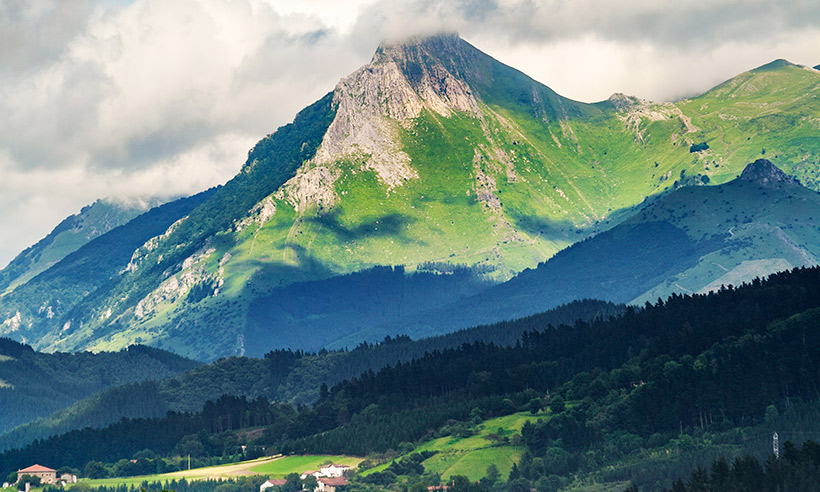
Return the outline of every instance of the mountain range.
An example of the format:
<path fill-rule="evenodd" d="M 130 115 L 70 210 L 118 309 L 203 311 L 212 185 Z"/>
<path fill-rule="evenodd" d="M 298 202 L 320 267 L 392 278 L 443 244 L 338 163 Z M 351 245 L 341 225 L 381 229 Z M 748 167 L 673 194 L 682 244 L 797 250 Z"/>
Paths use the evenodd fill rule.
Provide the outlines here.
<path fill-rule="evenodd" d="M 117 227 L 125 224 L 135 217 L 160 204 L 159 200 L 120 202 L 108 199 L 101 199 L 81 209 L 79 213 L 69 216 L 61 222 L 44 238 L 22 252 L 0 271 L 0 291 L 8 292 L 46 270 L 85 244 Z"/>
<path fill-rule="evenodd" d="M 351 346 L 389 334 L 433 335 L 465 326 L 534 313 L 583 296 L 626 302 L 642 302 L 676 292 L 697 291 L 794 266 L 816 264 L 815 190 L 820 189 L 819 70 L 779 60 L 737 76 L 699 96 L 671 103 L 656 103 L 620 94 L 592 105 L 571 100 L 486 55 L 455 35 L 446 34 L 380 45 L 370 63 L 340 81 L 332 91 L 253 147 L 239 173 L 223 186 L 157 208 L 93 240 L 0 297 L 1 333 L 45 350 L 114 350 L 139 341 L 205 361 L 251 349 L 259 353 L 279 347 Z M 787 182 L 769 188 L 755 173 L 781 176 L 767 163 L 745 168 L 764 156 L 805 185 Z M 390 265 L 391 274 L 368 269 Z"/>

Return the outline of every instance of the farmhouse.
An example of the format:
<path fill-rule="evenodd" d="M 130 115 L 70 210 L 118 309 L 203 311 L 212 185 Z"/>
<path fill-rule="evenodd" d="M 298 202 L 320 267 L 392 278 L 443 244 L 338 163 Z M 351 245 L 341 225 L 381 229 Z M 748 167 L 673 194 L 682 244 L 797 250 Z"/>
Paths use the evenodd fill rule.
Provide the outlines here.
<path fill-rule="evenodd" d="M 343 477 L 322 477 L 317 479 L 318 486 L 317 489 L 320 492 L 337 492 L 338 488 L 347 486 L 348 484 L 347 480 Z"/>
<path fill-rule="evenodd" d="M 35 464 L 26 468 L 18 470 L 17 471 L 18 480 L 25 475 L 28 475 L 34 477 L 39 477 L 42 484 L 47 484 L 54 485 L 57 481 L 56 470 L 36 464 Z"/>
<path fill-rule="evenodd" d="M 260 486 L 259 490 L 262 492 L 267 489 L 274 486 L 282 486 L 286 484 L 286 480 L 284 479 L 269 479 L 261 485 Z"/>
<path fill-rule="evenodd" d="M 327 477 L 342 477 L 350 468 L 349 466 L 341 464 L 329 464 L 327 465 L 323 465 L 320 469 L 321 475 Z"/>
<path fill-rule="evenodd" d="M 309 471 L 304 471 L 299 477 L 303 480 L 309 476 L 313 476 L 317 478 L 323 476 L 321 472 L 320 471 L 308 470 Z"/>

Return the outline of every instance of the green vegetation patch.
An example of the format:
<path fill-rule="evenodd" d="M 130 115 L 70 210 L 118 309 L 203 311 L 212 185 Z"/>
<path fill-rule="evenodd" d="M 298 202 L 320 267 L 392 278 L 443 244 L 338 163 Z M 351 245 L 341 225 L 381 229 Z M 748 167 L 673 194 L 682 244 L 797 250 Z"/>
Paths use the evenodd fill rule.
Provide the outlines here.
<path fill-rule="evenodd" d="M 250 472 L 266 475 L 272 478 L 284 478 L 287 474 L 296 473 L 300 474 L 309 470 L 318 470 L 323 464 L 330 463 L 343 464 L 355 468 L 363 459 L 349 456 L 333 455 L 294 455 L 285 457 L 260 465 L 250 468 Z"/>
<path fill-rule="evenodd" d="M 520 432 L 526 422 L 533 422 L 546 417 L 545 413 L 534 414 L 522 412 L 487 420 L 478 425 L 474 435 L 460 437 L 453 435 L 441 437 L 428 441 L 393 461 L 397 461 L 412 454 L 433 451 L 437 453 L 421 463 L 426 471 L 440 474 L 444 479 L 457 475 L 467 476 L 471 480 L 478 480 L 484 477 L 490 464 L 495 464 L 502 477 L 507 477 L 514 463 L 519 461 L 525 449 L 519 444 Z M 363 472 L 364 476 L 385 471 L 391 462 L 388 462 Z"/>

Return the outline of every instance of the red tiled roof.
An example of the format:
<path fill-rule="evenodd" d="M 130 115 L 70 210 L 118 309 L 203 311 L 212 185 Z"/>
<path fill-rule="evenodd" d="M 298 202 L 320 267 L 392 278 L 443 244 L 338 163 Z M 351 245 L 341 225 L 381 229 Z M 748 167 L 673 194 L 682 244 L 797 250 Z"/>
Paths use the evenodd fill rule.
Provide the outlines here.
<path fill-rule="evenodd" d="M 323 477 L 318 479 L 318 481 L 323 483 L 329 486 L 345 486 L 349 484 L 346 479 L 342 477 L 334 478 Z"/>
<path fill-rule="evenodd" d="M 22 473 L 33 472 L 37 473 L 48 472 L 56 472 L 56 470 L 42 466 L 38 464 L 36 464 L 29 467 L 19 470 L 18 469 L 18 473 Z"/>
<path fill-rule="evenodd" d="M 269 483 L 273 486 L 281 486 L 286 484 L 288 482 L 284 479 L 270 479 L 266 482 Z"/>

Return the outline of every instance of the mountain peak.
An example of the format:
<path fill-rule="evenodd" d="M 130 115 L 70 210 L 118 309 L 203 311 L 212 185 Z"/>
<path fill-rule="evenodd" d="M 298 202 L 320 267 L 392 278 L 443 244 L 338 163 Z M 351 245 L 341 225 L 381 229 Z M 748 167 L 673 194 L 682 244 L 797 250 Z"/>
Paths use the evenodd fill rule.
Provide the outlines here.
<path fill-rule="evenodd" d="M 800 185 L 798 180 L 786 174 L 779 168 L 770 161 L 766 159 L 759 159 L 754 162 L 747 165 L 740 175 L 740 179 L 746 181 L 753 182 L 765 187 L 772 187 L 784 184 L 793 184 Z"/>
<path fill-rule="evenodd" d="M 782 68 L 796 65 L 784 59 L 776 59 L 776 60 L 760 66 L 752 70 L 752 72 L 761 72 L 781 69 Z"/>
<path fill-rule="evenodd" d="M 457 32 L 440 32 L 429 35 L 418 35 L 399 39 L 387 40 L 383 41 L 378 47 L 373 57 L 372 63 L 398 58 L 403 59 L 407 50 L 413 50 L 421 48 L 426 50 L 441 51 L 456 51 L 462 41 Z"/>

